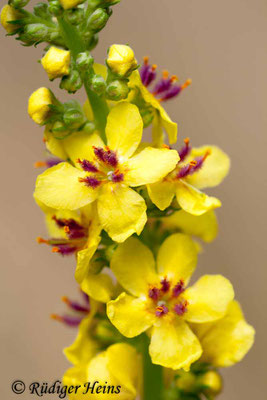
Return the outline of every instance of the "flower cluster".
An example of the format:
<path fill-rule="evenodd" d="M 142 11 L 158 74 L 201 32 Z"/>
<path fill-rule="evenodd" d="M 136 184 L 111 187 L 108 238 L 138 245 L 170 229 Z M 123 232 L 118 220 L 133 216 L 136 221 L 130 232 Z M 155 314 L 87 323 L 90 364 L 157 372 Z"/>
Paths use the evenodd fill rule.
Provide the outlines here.
<path fill-rule="evenodd" d="M 48 232 L 47 238 L 37 238 L 37 242 L 51 246 L 52 252 L 65 256 L 75 256 L 76 262 L 75 278 L 81 290 L 83 301 L 79 302 L 63 297 L 69 312 L 61 316 L 53 314 L 51 318 L 79 329 L 74 344 L 64 350 L 66 357 L 73 365 L 64 375 L 65 385 L 82 385 L 89 381 L 96 381 L 106 389 L 99 394 L 100 399 L 113 399 L 132 400 L 139 396 L 144 399 L 212 399 L 221 391 L 221 378 L 216 368 L 229 366 L 241 360 L 252 346 L 254 338 L 254 330 L 245 320 L 239 304 L 234 298 L 234 290 L 229 280 L 221 275 L 207 274 L 189 286 L 190 279 L 196 267 L 201 247 L 198 238 L 208 243 L 215 239 L 218 227 L 214 210 L 222 205 L 220 200 L 200 190 L 218 186 L 227 175 L 230 165 L 229 157 L 215 145 L 192 147 L 189 137 L 177 143 L 177 124 L 171 120 L 162 105 L 164 101 L 174 98 L 191 83 L 190 78 L 180 85 L 176 76 L 163 71 L 161 78 L 157 79 L 157 66 L 150 63 L 146 56 L 140 69 L 133 51 L 128 45 L 112 45 L 108 50 L 105 65 L 95 63 L 91 53 L 97 42 L 97 34 L 103 29 L 112 13 L 112 6 L 119 2 L 110 0 L 52 0 L 36 5 L 32 13 L 24 9 L 29 1 L 11 0 L 1 11 L 1 22 L 8 35 L 14 35 L 26 45 L 48 43 L 40 63 L 48 75 L 49 80 L 60 79 L 59 87 L 73 93 L 84 86 L 88 99 L 82 107 L 75 99 L 63 104 L 49 88 L 41 87 L 31 94 L 28 104 L 28 112 L 33 121 L 43 128 L 43 140 L 48 156 L 47 160 L 36 162 L 35 166 L 46 168 L 37 178 L 34 196 L 36 202 L 44 214 Z M 144 128 L 152 131 L 150 142 L 144 140 Z M 70 400 L 83 398 L 81 393 L 69 394 Z M 120 387 L 119 393 L 112 389 Z"/>

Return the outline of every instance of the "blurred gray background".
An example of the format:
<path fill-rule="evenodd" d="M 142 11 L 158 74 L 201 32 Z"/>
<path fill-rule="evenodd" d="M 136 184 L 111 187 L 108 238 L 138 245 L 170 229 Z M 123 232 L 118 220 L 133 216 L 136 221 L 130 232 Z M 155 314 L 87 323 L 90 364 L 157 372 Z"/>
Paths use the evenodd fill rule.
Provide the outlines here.
<path fill-rule="evenodd" d="M 265 0 L 133 0 L 122 0 L 121 4 L 115 7 L 111 20 L 100 36 L 100 43 L 94 54 L 96 61 L 103 62 L 109 45 L 116 43 L 129 43 L 133 48 L 140 63 L 145 54 L 162 69 L 167 69 L 182 80 L 191 77 L 194 83 L 176 99 L 167 104 L 168 113 L 179 123 L 179 140 L 189 136 L 194 145 L 217 144 L 230 155 L 232 162 L 231 173 L 224 183 L 211 192 L 222 200 L 224 206 L 219 210 L 220 234 L 214 243 L 205 246 L 205 252 L 201 255 L 198 273 L 221 273 L 231 279 L 248 321 L 256 327 L 256 344 L 241 364 L 224 370 L 225 388 L 220 400 L 235 400 L 264 399 L 266 388 L 266 302 L 266 136 L 267 118 L 266 114 L 267 90 L 267 5 Z M 53 255 L 46 246 L 38 246 L 34 237 L 46 235 L 41 212 L 33 202 L 32 195 L 37 171 L 33 169 L 33 163 L 44 157 L 44 147 L 41 140 L 43 128 L 38 128 L 27 115 L 27 97 L 40 86 L 48 86 L 56 90 L 58 82 L 51 84 L 37 60 L 41 58 L 43 45 L 36 48 L 24 48 L 12 38 L 6 38 L 1 28 L 0 42 L 1 46 L 0 79 L 1 83 L 0 131 L 1 139 L 0 154 L 1 170 L 1 291 L 2 377 L 1 392 L 4 399 L 16 399 L 9 386 L 14 379 L 22 379 L 28 384 L 35 380 L 51 382 L 61 377 L 68 364 L 62 353 L 62 348 L 71 343 L 75 336 L 75 330 L 66 328 L 48 318 L 51 312 L 62 312 L 65 306 L 60 304 L 60 296 L 67 295 L 78 298 L 79 294 L 74 278 L 75 260 Z M 61 90 L 60 99 L 67 100 L 67 94 Z M 20 399 L 27 399 L 30 395 L 24 394 Z"/>

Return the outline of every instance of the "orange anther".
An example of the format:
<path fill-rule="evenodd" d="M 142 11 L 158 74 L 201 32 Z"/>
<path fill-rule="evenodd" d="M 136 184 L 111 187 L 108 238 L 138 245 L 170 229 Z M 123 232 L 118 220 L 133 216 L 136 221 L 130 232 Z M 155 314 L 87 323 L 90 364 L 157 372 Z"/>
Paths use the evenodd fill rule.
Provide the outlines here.
<path fill-rule="evenodd" d="M 61 300 L 68 305 L 70 304 L 70 301 L 67 296 L 62 296 Z"/>
<path fill-rule="evenodd" d="M 51 314 L 50 317 L 51 319 L 56 320 L 60 322 L 64 321 L 62 320 L 64 319 L 60 316 L 56 314 Z"/>
<path fill-rule="evenodd" d="M 40 237 L 37 237 L 36 239 L 37 243 L 41 244 L 42 243 L 48 244 L 49 243 L 48 240 L 46 240 Z"/>
<path fill-rule="evenodd" d="M 70 233 L 70 228 L 68 226 L 64 226 L 64 232 L 66 233 Z"/>
<path fill-rule="evenodd" d="M 188 146 L 190 142 L 190 139 L 188 137 L 184 139 L 185 146 L 186 144 Z"/>
<path fill-rule="evenodd" d="M 155 64 L 153 64 L 152 67 L 152 71 L 155 71 L 157 69 L 157 65 Z"/>
<path fill-rule="evenodd" d="M 202 159 L 204 162 L 208 156 L 211 155 L 211 149 L 208 149 L 204 155 Z"/>
<path fill-rule="evenodd" d="M 192 80 L 191 79 L 187 79 L 183 85 L 181 87 L 182 90 L 189 86 L 192 82 Z"/>
<path fill-rule="evenodd" d="M 174 74 L 171 78 L 171 82 L 175 82 L 178 81 L 178 77 L 175 75 Z"/>
<path fill-rule="evenodd" d="M 144 56 L 143 59 L 145 65 L 147 65 L 149 61 L 149 57 L 148 56 Z"/>
<path fill-rule="evenodd" d="M 168 79 L 169 75 L 169 72 L 166 70 L 165 69 L 162 73 L 163 80 L 164 79 Z"/>
<path fill-rule="evenodd" d="M 55 247 L 53 247 L 52 250 L 53 253 L 57 253 L 60 252 L 59 248 Z"/>
<path fill-rule="evenodd" d="M 34 168 L 46 167 L 47 166 L 47 162 L 43 161 L 38 161 L 34 163 Z"/>
<path fill-rule="evenodd" d="M 44 144 L 45 142 L 46 144 L 47 140 L 44 136 L 42 140 Z"/>

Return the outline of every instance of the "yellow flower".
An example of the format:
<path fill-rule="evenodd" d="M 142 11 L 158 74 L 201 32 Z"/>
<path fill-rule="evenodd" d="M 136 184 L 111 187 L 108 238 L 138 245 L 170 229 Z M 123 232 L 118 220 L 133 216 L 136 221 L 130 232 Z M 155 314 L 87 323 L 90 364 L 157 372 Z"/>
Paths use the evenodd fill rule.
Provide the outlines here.
<path fill-rule="evenodd" d="M 253 345 L 255 332 L 254 328 L 245 321 L 240 305 L 237 301 L 232 301 L 229 306 L 226 315 L 221 319 L 215 322 L 211 322 L 203 324 L 193 324 L 192 328 L 199 339 L 203 350 L 201 361 L 209 363 L 216 367 L 228 367 L 242 360 Z"/>
<path fill-rule="evenodd" d="M 107 60 L 107 63 L 109 67 L 112 71 L 113 72 L 121 76 L 124 76 L 128 74 L 132 71 L 137 67 L 137 62 L 133 51 L 129 46 L 125 45 L 119 45 L 115 44 L 110 47 Z"/>
<path fill-rule="evenodd" d="M 4 28 L 7 32 L 9 35 L 18 29 L 18 25 L 9 22 L 15 21 L 21 18 L 21 13 L 17 10 L 15 9 L 11 6 L 7 4 L 7 5 L 4 6 L 1 11 L 1 23 Z"/>
<path fill-rule="evenodd" d="M 91 137 L 81 134 L 78 138 L 73 135 L 64 145 L 71 160 L 75 163 L 75 167 L 67 163 L 61 163 L 47 170 L 37 178 L 35 195 L 38 200 L 51 208 L 74 210 L 80 208 L 97 200 L 97 211 L 101 225 L 107 232 L 113 240 L 121 242 L 135 232 L 140 234 L 146 221 L 146 205 L 144 199 L 134 190 L 130 188 L 148 184 L 160 180 L 174 168 L 178 159 L 178 154 L 175 150 L 147 148 L 138 153 L 134 154 L 142 138 L 142 119 L 136 106 L 126 102 L 121 102 L 109 112 L 106 129 L 108 146 L 104 145 L 100 138 L 96 134 L 97 140 L 92 146 Z"/>
<path fill-rule="evenodd" d="M 216 215 L 214 211 L 209 211 L 199 216 L 196 216 L 186 212 L 184 210 L 180 210 L 169 216 L 161 219 L 164 229 L 178 230 L 189 235 L 195 236 L 200 238 L 204 241 L 209 243 L 215 239 L 217 235 L 218 231 L 218 223 Z"/>
<path fill-rule="evenodd" d="M 84 0 L 60 0 L 60 2 L 64 9 L 70 9 L 75 7 L 80 4 L 84 2 Z"/>
<path fill-rule="evenodd" d="M 214 209 L 221 206 L 221 202 L 217 198 L 208 196 L 199 190 L 199 189 L 217 186 L 225 177 L 229 171 L 230 163 L 229 157 L 221 150 L 215 146 L 208 145 L 191 149 L 187 138 L 184 147 L 179 151 L 180 159 L 175 169 L 166 177 L 160 182 L 148 186 L 148 192 L 153 203 L 161 210 L 166 209 L 171 203 L 175 194 L 179 206 L 185 211 L 191 214 L 198 216 L 203 214 L 210 210 Z"/>
<path fill-rule="evenodd" d="M 79 364 L 65 372 L 63 379 L 63 384 L 69 387 L 72 386 L 80 385 L 77 394 L 72 393 L 68 396 L 70 400 L 81 400 L 86 397 L 88 399 L 111 400 L 115 399 L 124 400 L 134 400 L 137 395 L 137 390 L 140 386 L 140 381 L 141 361 L 135 349 L 130 345 L 123 343 L 120 343 L 109 346 L 107 350 L 98 354 L 86 364 Z M 86 382 L 90 382 L 91 386 L 86 394 L 82 394 L 89 388 L 84 386 Z M 97 393 L 97 387 L 103 387 Z M 94 389 L 92 388 L 94 384 Z"/>
<path fill-rule="evenodd" d="M 33 120 L 35 122 L 38 124 L 43 124 L 46 120 L 48 117 L 50 111 L 50 107 L 49 107 L 53 102 L 53 98 L 52 94 L 50 90 L 44 87 L 42 87 L 38 89 L 30 96 L 28 103 L 28 111 L 29 115 Z"/>
<path fill-rule="evenodd" d="M 70 52 L 68 51 L 51 46 L 50 48 L 45 55 L 41 60 L 41 63 L 43 67 L 47 73 L 50 80 L 67 75 L 69 74 L 70 56 Z"/>
<path fill-rule="evenodd" d="M 130 294 L 122 293 L 116 300 L 108 302 L 107 309 L 107 314 L 111 321 L 120 332 L 127 337 L 133 337 L 138 335 L 152 327 L 151 334 L 151 342 L 149 350 L 153 363 L 169 368 L 176 369 L 182 368 L 189 369 L 190 365 L 202 355 L 202 348 L 197 338 L 189 327 L 188 322 L 203 323 L 217 320 L 225 315 L 229 302 L 234 298 L 234 292 L 231 283 L 225 278 L 219 275 L 206 275 L 200 278 L 192 287 L 185 289 L 197 264 L 197 250 L 193 241 L 186 235 L 178 233 L 170 236 L 164 241 L 159 250 L 156 265 L 151 251 L 136 238 L 130 238 L 118 247 L 111 260 L 111 268 L 119 282 Z"/>
<path fill-rule="evenodd" d="M 110 300 L 114 289 L 110 276 L 106 274 L 105 269 L 100 273 L 94 271 L 94 265 L 92 258 L 96 251 L 101 240 L 101 229 L 95 205 L 89 205 L 79 210 L 72 211 L 68 210 L 57 210 L 47 207 L 36 199 L 38 204 L 45 213 L 46 217 L 46 225 L 51 239 L 37 238 L 38 243 L 43 243 L 52 246 L 52 252 L 64 255 L 70 255 L 75 254 L 77 259 L 77 264 L 75 274 L 75 278 L 80 285 L 84 292 L 97 301 L 105 303 Z"/>
<path fill-rule="evenodd" d="M 68 361 L 74 365 L 79 365 L 86 364 L 100 351 L 100 346 L 97 341 L 93 338 L 92 331 L 94 323 L 93 319 L 95 314 L 97 310 L 97 303 L 90 300 L 90 310 L 87 316 L 80 322 L 77 336 L 74 342 L 70 346 L 66 347 L 63 351 Z"/>

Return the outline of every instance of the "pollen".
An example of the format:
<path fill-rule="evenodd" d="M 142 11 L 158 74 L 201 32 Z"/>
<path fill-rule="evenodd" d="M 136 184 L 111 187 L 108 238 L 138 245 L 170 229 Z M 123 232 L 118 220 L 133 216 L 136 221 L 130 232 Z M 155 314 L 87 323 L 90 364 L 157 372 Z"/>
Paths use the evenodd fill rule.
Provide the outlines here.
<path fill-rule="evenodd" d="M 34 163 L 34 168 L 39 168 L 48 166 L 46 165 L 48 164 L 44 161 L 38 161 Z"/>
<path fill-rule="evenodd" d="M 48 240 L 44 239 L 40 237 L 37 237 L 36 239 L 37 243 L 42 244 L 40 243 L 49 244 Z"/>
<path fill-rule="evenodd" d="M 191 85 L 192 81 L 192 79 L 188 79 L 183 83 L 185 84 L 181 85 L 181 90 L 185 89 L 186 88 L 190 85 Z"/>
<path fill-rule="evenodd" d="M 166 78 L 167 80 L 169 76 L 169 72 L 166 70 L 165 69 L 162 73 L 162 78 L 166 80 Z"/>
<path fill-rule="evenodd" d="M 149 57 L 148 56 L 144 56 L 143 59 L 144 64 L 147 65 L 148 65 L 149 61 Z"/>

